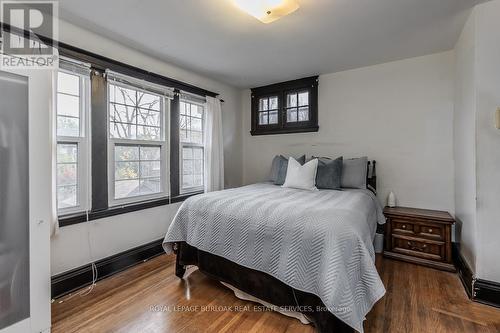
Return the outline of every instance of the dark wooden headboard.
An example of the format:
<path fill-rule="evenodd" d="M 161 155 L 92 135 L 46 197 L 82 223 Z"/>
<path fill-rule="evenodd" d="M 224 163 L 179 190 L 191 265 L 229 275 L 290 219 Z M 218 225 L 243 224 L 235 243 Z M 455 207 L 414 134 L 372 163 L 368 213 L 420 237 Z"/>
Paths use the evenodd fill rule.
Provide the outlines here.
<path fill-rule="evenodd" d="M 377 188 L 376 165 L 376 161 L 374 160 L 372 161 L 368 161 L 367 166 L 367 188 L 370 190 L 375 194 L 377 194 Z"/>

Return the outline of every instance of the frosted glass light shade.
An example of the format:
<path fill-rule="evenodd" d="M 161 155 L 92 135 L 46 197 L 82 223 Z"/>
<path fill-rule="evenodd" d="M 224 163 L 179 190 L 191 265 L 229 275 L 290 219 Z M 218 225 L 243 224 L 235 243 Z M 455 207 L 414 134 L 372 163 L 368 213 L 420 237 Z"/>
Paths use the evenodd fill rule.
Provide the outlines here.
<path fill-rule="evenodd" d="M 238 7 L 249 14 L 253 16 L 259 20 L 264 23 L 270 23 L 277 20 L 282 17 L 290 14 L 298 9 L 299 7 L 298 3 L 294 0 L 233 0 Z"/>

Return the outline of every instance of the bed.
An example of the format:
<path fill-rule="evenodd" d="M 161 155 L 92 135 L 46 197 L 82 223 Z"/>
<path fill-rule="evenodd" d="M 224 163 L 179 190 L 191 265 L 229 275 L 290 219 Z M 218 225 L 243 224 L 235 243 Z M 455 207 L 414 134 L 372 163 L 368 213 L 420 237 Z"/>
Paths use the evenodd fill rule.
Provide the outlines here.
<path fill-rule="evenodd" d="M 376 179 L 373 171 L 368 182 L 372 189 L 307 191 L 280 187 L 270 183 L 260 183 L 191 197 L 183 203 L 169 228 L 164 240 L 163 247 L 167 253 L 176 253 L 176 276 L 183 278 L 186 265 L 195 265 L 204 273 L 241 291 L 280 308 L 300 312 L 311 321 L 319 332 L 363 332 L 363 320 L 372 307 L 386 292 L 375 267 L 373 241 L 378 224 L 386 223 L 380 204 L 374 194 Z"/>

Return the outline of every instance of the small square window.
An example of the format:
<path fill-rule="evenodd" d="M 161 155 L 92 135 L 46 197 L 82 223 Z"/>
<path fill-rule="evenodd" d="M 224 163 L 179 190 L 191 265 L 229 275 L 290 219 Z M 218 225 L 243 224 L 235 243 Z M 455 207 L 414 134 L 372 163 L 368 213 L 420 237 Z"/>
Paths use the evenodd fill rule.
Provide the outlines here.
<path fill-rule="evenodd" d="M 259 98 L 259 125 L 271 125 L 278 124 L 278 96 L 273 96 L 269 97 Z"/>
<path fill-rule="evenodd" d="M 251 104 L 252 125 L 251 134 L 256 135 L 309 132 L 317 132 L 319 128 L 318 125 L 318 77 L 314 76 L 265 86 L 252 89 Z"/>
<path fill-rule="evenodd" d="M 310 120 L 309 113 L 309 91 L 295 92 L 297 91 L 293 92 L 287 93 L 287 103 L 286 107 L 287 111 L 287 122 L 289 123 L 306 122 Z"/>

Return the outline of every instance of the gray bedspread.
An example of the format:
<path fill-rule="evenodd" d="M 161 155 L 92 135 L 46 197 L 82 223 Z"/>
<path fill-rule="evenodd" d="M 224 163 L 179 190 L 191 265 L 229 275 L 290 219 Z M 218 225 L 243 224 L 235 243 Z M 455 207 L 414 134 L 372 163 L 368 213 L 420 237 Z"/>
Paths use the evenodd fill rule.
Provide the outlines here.
<path fill-rule="evenodd" d="M 245 267 L 267 273 L 296 289 L 318 295 L 329 311 L 359 332 L 363 332 L 363 320 L 374 304 L 385 294 L 385 289 L 374 264 L 374 250 L 372 242 L 377 223 L 386 223 L 380 204 L 374 195 L 368 190 L 352 190 L 342 191 L 330 190 L 308 191 L 285 188 L 267 183 L 261 183 L 238 188 L 204 194 L 192 197 L 183 203 L 168 230 L 163 245 L 166 252 L 172 253 L 172 242 L 183 241 L 199 249 L 225 258 Z"/>

